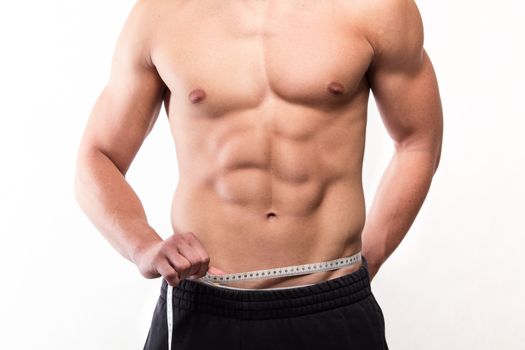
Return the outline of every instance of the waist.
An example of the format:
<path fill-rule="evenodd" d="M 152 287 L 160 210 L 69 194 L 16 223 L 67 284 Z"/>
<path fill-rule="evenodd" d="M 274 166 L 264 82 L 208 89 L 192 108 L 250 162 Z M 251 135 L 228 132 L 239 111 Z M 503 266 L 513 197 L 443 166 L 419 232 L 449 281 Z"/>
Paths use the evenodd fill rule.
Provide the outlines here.
<path fill-rule="evenodd" d="M 371 292 L 367 261 L 362 256 L 362 263 L 358 269 L 351 273 L 346 274 L 336 278 L 305 286 L 297 286 L 275 290 L 271 289 L 265 290 L 235 290 L 228 288 L 219 287 L 196 280 L 184 279 L 173 289 L 172 295 L 173 307 L 177 309 L 190 310 L 216 314 L 229 317 L 255 319 L 286 317 L 311 313 L 330 309 L 338 306 L 351 304 L 359 301 L 369 296 Z M 166 281 L 162 278 L 161 297 L 171 299 Z"/>
<path fill-rule="evenodd" d="M 218 287 L 242 290 L 269 290 L 294 288 L 312 285 L 324 281 L 318 279 L 315 283 L 299 284 L 295 283 L 292 285 L 277 287 L 253 288 L 254 284 L 249 288 L 238 288 L 239 282 L 246 284 L 244 281 L 262 280 L 271 280 L 270 285 L 275 285 L 277 279 L 287 278 L 285 277 L 310 275 L 316 273 L 338 270 L 334 273 L 330 274 L 329 278 L 323 280 L 328 280 L 342 276 L 352 272 L 361 267 L 362 258 L 361 251 L 352 255 L 327 261 L 318 262 L 287 266 L 258 270 L 233 273 L 229 274 L 215 275 L 208 273 L 204 276 L 194 281 L 211 285 Z M 233 284 L 238 286 L 236 287 L 226 286 L 226 284 Z M 261 286 L 266 283 L 255 283 L 256 286 Z"/>

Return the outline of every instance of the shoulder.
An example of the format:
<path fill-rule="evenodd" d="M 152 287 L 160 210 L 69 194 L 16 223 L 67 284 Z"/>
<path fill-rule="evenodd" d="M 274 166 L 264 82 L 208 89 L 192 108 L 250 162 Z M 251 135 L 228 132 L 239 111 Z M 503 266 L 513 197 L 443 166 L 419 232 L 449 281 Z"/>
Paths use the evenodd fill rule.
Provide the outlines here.
<path fill-rule="evenodd" d="M 155 30 L 163 23 L 173 19 L 172 16 L 178 12 L 176 7 L 180 6 L 181 2 L 176 0 L 135 0 L 128 12 L 126 23 L 125 25 L 130 28 L 130 30 L 135 31 L 137 35 L 145 36 L 154 34 Z"/>
<path fill-rule="evenodd" d="M 165 2 L 164 0 L 135 0 L 128 14 L 127 21 L 130 26 L 138 27 L 144 32 L 148 32 L 148 30 L 152 28 L 156 21 L 160 16 L 162 9 L 162 7 Z"/>
<path fill-rule="evenodd" d="M 362 30 L 367 39 L 374 50 L 374 61 L 377 63 L 390 64 L 394 65 L 413 64 L 415 60 L 420 60 L 423 51 L 424 39 L 424 32 L 422 19 L 417 5 L 414 0 L 368 0 L 363 7 Z"/>
<path fill-rule="evenodd" d="M 150 51 L 155 39 L 162 16 L 163 6 L 166 6 L 166 0 L 135 0 L 128 12 L 124 23 L 120 32 L 117 44 L 117 49 L 119 57 L 123 55 L 130 56 L 142 61 L 148 65 L 151 65 L 150 56 Z"/>

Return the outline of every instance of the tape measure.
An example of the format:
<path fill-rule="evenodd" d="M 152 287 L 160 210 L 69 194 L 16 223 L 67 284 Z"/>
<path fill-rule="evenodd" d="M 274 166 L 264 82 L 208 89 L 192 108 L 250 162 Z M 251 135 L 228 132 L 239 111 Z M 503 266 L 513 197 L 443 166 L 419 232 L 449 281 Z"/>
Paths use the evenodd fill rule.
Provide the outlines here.
<path fill-rule="evenodd" d="M 267 269 L 228 274 L 216 275 L 206 273 L 206 275 L 200 278 L 201 280 L 214 283 L 230 283 L 239 281 L 290 276 L 307 274 L 338 269 L 347 266 L 352 265 L 362 260 L 361 250 L 355 254 L 350 256 L 323 262 L 289 266 L 284 267 Z M 167 301 L 168 346 L 168 349 L 171 350 L 173 313 L 172 299 L 173 293 L 173 287 L 168 284 L 166 297 Z"/>

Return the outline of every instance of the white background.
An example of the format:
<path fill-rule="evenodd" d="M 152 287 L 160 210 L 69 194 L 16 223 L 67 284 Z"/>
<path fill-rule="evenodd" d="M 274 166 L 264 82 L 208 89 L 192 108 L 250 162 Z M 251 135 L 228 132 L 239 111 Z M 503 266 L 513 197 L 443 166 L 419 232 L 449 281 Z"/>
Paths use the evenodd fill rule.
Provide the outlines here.
<path fill-rule="evenodd" d="M 73 195 L 74 162 L 79 139 L 89 113 L 107 79 L 115 40 L 133 3 L 129 0 L 107 1 L 0 1 L 0 216 L 0 294 L 0 349 L 142 349 L 160 288 L 160 279 L 145 280 L 134 266 L 113 250 L 79 209 Z M 371 284 L 385 315 L 387 337 L 391 350 L 434 349 L 524 349 L 525 258 L 522 253 L 525 242 L 525 158 L 524 125 L 525 63 L 523 1 L 426 0 L 417 2 L 425 24 L 425 46 L 437 71 L 445 115 L 445 133 L 442 160 L 425 204 L 407 236 Z M 152 226 L 164 237 L 170 236 L 169 205 L 178 178 L 175 151 L 163 111 L 126 177 L 141 198 Z M 371 98 L 364 175 L 368 206 L 393 149 Z"/>

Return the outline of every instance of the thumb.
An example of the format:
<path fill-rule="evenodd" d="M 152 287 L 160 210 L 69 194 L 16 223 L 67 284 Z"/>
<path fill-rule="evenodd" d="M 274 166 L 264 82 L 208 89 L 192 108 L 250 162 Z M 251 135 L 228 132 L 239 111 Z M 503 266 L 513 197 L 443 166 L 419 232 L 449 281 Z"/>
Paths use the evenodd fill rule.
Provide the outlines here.
<path fill-rule="evenodd" d="M 227 274 L 226 272 L 218 268 L 213 266 L 209 266 L 208 271 L 208 273 L 216 275 Z"/>

